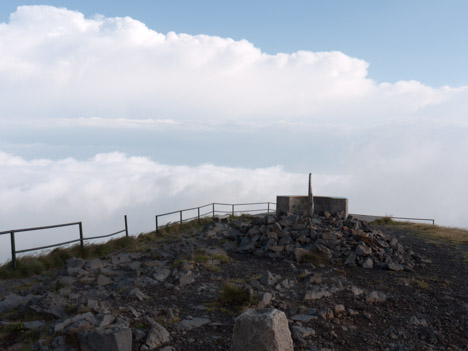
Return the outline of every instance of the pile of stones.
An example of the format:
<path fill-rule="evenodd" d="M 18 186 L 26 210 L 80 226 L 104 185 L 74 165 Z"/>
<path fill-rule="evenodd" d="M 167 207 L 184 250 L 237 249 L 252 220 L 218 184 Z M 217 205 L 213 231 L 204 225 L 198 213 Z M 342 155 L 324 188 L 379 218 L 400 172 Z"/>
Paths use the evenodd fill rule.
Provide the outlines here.
<path fill-rule="evenodd" d="M 304 262 L 313 255 L 318 253 L 323 255 L 332 263 L 353 266 L 357 265 L 364 268 L 378 268 L 399 271 L 412 271 L 416 264 L 431 263 L 411 250 L 402 245 L 397 238 L 386 235 L 379 230 L 374 229 L 370 223 L 349 216 L 345 219 L 325 212 L 323 216 L 304 216 L 285 214 L 278 216 L 269 215 L 258 217 L 247 217 L 227 223 L 209 223 L 204 231 L 205 235 L 213 237 L 220 237 L 227 240 L 223 247 L 228 250 L 275 258 L 292 258 L 299 262 Z"/>

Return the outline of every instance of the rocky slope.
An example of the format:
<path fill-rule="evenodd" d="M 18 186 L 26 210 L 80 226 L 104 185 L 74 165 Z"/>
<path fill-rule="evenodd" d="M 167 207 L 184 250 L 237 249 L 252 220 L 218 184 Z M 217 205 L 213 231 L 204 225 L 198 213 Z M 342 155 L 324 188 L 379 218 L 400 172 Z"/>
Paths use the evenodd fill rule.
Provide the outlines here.
<path fill-rule="evenodd" d="M 327 214 L 322 217 L 281 216 L 243 217 L 227 223 L 212 222 L 201 230 L 147 242 L 144 249 L 86 261 L 78 258 L 70 259 L 64 269 L 47 276 L 0 283 L 0 349 L 74 350 L 230 350 L 234 320 L 246 308 L 274 307 L 286 313 L 296 350 L 468 350 L 468 277 L 466 263 L 456 246 L 432 244 L 391 227 L 376 228 L 367 223 L 351 218 L 344 220 Z"/>

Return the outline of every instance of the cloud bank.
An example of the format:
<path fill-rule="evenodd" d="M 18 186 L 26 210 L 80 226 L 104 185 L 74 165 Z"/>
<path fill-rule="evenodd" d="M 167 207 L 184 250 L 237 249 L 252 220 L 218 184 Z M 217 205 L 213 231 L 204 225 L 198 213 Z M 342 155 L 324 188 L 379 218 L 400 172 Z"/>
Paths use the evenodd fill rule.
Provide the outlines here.
<path fill-rule="evenodd" d="M 213 36 L 170 33 L 162 34 L 131 18 L 84 17 L 82 13 L 48 6 L 21 6 L 10 17 L 9 22 L 0 24 L 0 88 L 3 92 L 0 114 L 4 118 L 88 118 L 97 116 L 101 118 L 170 119 L 204 122 L 249 121 L 283 121 L 355 123 L 359 121 L 378 123 L 389 119 L 405 121 L 408 115 L 446 101 L 459 94 L 466 94 L 466 88 L 432 88 L 415 81 L 402 81 L 394 83 L 377 83 L 367 77 L 368 62 L 337 52 L 320 52 L 300 51 L 293 53 L 266 54 L 246 40 L 239 41 Z"/>

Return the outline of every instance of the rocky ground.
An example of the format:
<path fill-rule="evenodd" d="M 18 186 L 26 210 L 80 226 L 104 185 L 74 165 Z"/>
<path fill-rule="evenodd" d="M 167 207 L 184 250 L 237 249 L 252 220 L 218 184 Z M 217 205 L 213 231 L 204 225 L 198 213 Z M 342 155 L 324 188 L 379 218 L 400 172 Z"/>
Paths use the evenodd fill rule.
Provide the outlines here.
<path fill-rule="evenodd" d="M 144 248 L 99 259 L 70 259 L 64 269 L 47 276 L 0 282 L 0 349 L 15 350 L 30 349 L 39 350 L 230 350 L 235 317 L 247 308 L 276 308 L 286 313 L 296 350 L 468 350 L 468 269 L 460 248 L 446 244 L 434 244 L 400 230 L 395 226 L 376 227 L 352 218 L 343 221 L 337 217 L 327 215 L 322 217 L 309 218 L 297 216 L 244 217 L 227 223 L 211 222 L 201 229 L 146 242 Z"/>

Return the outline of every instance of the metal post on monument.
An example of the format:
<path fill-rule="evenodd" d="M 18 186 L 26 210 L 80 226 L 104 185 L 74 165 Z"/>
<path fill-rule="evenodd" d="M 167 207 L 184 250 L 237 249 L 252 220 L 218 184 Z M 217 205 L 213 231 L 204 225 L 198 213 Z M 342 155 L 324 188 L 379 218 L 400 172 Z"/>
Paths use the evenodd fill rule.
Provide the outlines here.
<path fill-rule="evenodd" d="M 312 189 L 312 173 L 309 173 L 309 177 L 308 194 L 308 214 L 311 218 L 314 214 L 314 201 Z"/>

